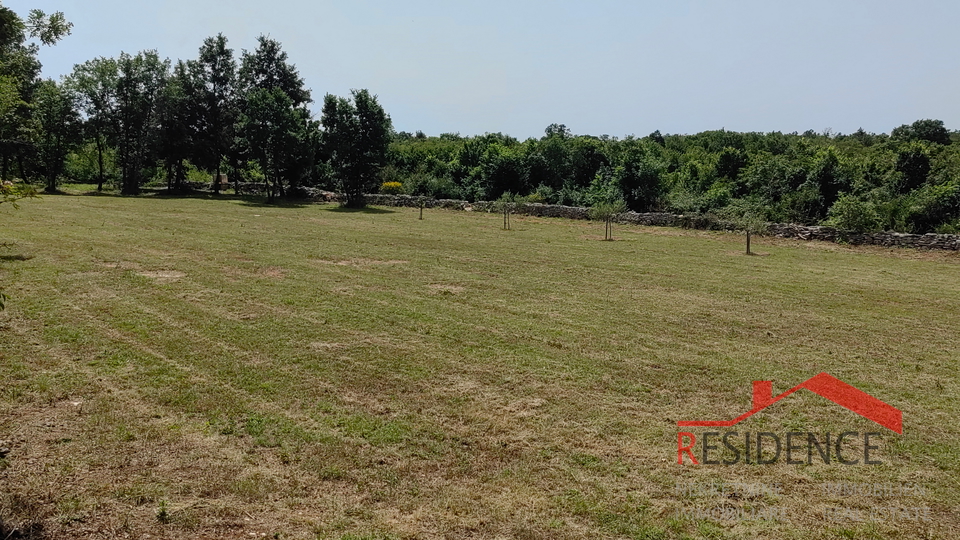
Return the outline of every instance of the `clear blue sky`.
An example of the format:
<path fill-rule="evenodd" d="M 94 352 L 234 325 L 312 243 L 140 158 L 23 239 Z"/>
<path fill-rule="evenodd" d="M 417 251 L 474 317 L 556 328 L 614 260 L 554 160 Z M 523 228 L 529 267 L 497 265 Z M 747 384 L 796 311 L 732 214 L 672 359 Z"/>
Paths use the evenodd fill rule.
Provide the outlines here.
<path fill-rule="evenodd" d="M 170 59 L 194 58 L 204 38 L 223 31 L 236 51 L 255 48 L 257 35 L 265 33 L 280 41 L 313 92 L 315 113 L 325 93 L 346 95 L 351 88 L 367 88 L 378 95 L 398 130 L 471 134 L 500 131 L 521 138 L 541 136 L 546 125 L 563 122 L 577 134 L 645 135 L 657 129 L 664 133 L 689 133 L 722 128 L 739 131 L 832 131 L 848 133 L 860 128 L 880 133 L 921 118 L 943 119 L 949 129 L 960 129 L 960 31 L 960 1 L 818 1 L 792 2 L 772 0 L 639 1 L 487 0 L 326 1 L 100 0 L 2 1 L 23 16 L 31 7 L 64 12 L 75 25 L 72 35 L 41 53 L 45 76 L 58 78 L 86 59 L 154 48 Z"/>

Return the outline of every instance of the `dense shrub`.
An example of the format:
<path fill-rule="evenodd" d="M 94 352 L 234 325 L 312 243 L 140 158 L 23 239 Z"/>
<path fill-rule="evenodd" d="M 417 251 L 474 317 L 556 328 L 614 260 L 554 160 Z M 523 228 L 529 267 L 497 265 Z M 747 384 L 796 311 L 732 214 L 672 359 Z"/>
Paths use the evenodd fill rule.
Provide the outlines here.
<path fill-rule="evenodd" d="M 881 226 L 881 218 L 876 208 L 872 202 L 861 200 L 851 195 L 841 195 L 830 209 L 828 218 L 823 224 L 834 227 L 859 232 L 869 232 L 879 230 Z"/>

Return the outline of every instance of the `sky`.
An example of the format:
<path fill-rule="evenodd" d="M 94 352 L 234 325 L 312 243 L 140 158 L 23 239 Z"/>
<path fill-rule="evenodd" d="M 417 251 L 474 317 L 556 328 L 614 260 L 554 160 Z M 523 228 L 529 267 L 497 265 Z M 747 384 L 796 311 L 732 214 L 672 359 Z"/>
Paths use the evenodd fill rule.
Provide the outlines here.
<path fill-rule="evenodd" d="M 313 93 L 313 111 L 318 117 L 324 94 L 348 95 L 351 89 L 365 88 L 377 95 L 398 131 L 471 135 L 497 131 L 519 138 L 540 137 L 550 123 L 564 124 L 576 134 L 616 136 L 700 132 L 705 130 L 853 132 L 859 128 L 879 133 L 922 118 L 943 119 L 948 129 L 960 129 L 960 33 L 954 28 L 960 19 L 960 1 L 843 0 L 791 2 L 776 0 L 567 1 L 563 0 L 406 0 L 402 2 L 366 0 L 334 1 L 312 0 L 234 1 L 195 0 L 1 0 L 23 17 L 31 8 L 63 12 L 74 25 L 72 36 L 40 52 L 45 76 L 57 79 L 88 59 L 154 49 L 170 59 L 193 59 L 205 38 L 223 32 L 236 54 L 254 49 L 261 33 L 279 41 Z"/>

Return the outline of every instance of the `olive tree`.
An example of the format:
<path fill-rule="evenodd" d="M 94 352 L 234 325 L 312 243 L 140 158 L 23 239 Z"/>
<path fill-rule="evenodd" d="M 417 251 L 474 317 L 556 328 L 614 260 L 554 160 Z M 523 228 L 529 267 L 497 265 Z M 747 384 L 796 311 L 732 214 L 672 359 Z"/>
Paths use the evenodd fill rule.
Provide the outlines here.
<path fill-rule="evenodd" d="M 767 209 L 759 202 L 754 200 L 745 200 L 741 199 L 733 202 L 718 213 L 718 217 L 732 225 L 736 229 L 744 232 L 746 236 L 746 255 L 752 255 L 751 246 L 751 236 L 768 231 Z"/>
<path fill-rule="evenodd" d="M 594 220 L 604 221 L 605 225 L 605 234 L 604 241 L 613 241 L 612 228 L 612 224 L 614 219 L 621 214 L 626 211 L 626 202 L 622 199 L 609 200 L 597 202 L 589 209 L 589 217 Z"/>

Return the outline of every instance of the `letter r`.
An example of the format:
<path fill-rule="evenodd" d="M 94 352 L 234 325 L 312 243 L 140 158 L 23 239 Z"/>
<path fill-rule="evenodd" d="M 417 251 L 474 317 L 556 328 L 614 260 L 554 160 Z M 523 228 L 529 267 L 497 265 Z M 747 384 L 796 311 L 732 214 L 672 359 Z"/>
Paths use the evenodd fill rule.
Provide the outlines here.
<path fill-rule="evenodd" d="M 696 437 L 694 434 L 687 432 L 678 432 L 678 464 L 683 464 L 683 454 L 686 453 L 694 464 L 699 465 L 699 463 L 694 455 L 692 449 L 696 442 Z M 690 440 L 689 444 L 684 447 L 684 439 L 686 438 Z"/>

